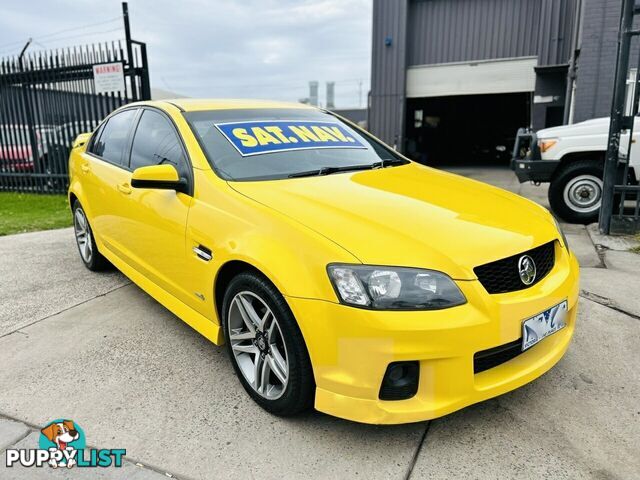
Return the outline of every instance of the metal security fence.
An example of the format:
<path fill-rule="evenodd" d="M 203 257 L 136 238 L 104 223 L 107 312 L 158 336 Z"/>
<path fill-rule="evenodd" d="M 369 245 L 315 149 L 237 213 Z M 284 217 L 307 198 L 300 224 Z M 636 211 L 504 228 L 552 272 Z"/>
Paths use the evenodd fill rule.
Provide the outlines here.
<path fill-rule="evenodd" d="M 129 39 L 128 23 L 125 9 L 125 30 L 128 40 L 26 54 L 0 59 L 0 191 L 15 191 L 41 193 L 65 193 L 68 186 L 68 156 L 73 141 L 78 134 L 92 131 L 100 121 L 113 110 L 129 102 L 150 98 L 146 45 Z"/>
<path fill-rule="evenodd" d="M 634 233 L 640 231 L 640 189 L 637 170 L 640 166 L 632 158 L 639 158 L 638 136 L 634 134 L 634 126 L 637 130 L 639 121 L 638 117 L 640 98 L 640 53 L 636 53 L 637 61 L 634 74 L 630 76 L 629 64 L 632 51 L 640 52 L 638 42 L 640 31 L 633 17 L 640 14 L 640 6 L 636 0 L 622 0 L 622 6 L 618 44 L 618 52 L 615 75 L 610 127 L 605 164 L 603 183 L 603 199 L 599 220 L 599 227 L 602 233 Z"/>

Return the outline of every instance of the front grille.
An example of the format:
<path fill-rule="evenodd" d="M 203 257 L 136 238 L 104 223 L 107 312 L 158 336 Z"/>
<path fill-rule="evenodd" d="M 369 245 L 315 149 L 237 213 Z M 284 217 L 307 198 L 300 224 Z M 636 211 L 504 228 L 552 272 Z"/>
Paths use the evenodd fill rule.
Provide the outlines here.
<path fill-rule="evenodd" d="M 473 268 L 476 276 L 488 293 L 494 294 L 511 292 L 524 289 L 536 284 L 541 280 L 550 272 L 554 265 L 555 261 L 555 240 L 528 251 Z M 518 261 L 524 255 L 529 255 L 535 263 L 536 269 L 536 276 L 534 282 L 529 285 L 524 284 L 521 279 L 518 269 Z"/>
<path fill-rule="evenodd" d="M 474 374 L 476 374 L 495 367 L 504 363 L 518 356 L 522 351 L 522 339 L 518 339 L 518 340 L 496 347 L 475 353 L 474 358 Z"/>

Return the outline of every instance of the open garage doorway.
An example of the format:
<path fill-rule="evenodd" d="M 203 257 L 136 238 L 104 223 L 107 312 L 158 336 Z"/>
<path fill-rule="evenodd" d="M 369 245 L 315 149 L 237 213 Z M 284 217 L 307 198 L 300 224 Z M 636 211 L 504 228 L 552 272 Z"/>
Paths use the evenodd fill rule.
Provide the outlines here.
<path fill-rule="evenodd" d="M 439 166 L 488 165 L 508 165 L 517 129 L 529 125 L 531 92 L 519 93 L 491 94 L 420 98 L 407 99 L 406 137 L 405 152 L 411 158 L 423 164 Z"/>

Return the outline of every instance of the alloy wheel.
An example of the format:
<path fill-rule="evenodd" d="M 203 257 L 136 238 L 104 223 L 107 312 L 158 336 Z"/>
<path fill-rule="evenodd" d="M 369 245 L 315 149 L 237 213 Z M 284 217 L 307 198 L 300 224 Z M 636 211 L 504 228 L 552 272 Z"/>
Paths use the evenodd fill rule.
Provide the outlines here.
<path fill-rule="evenodd" d="M 90 229 L 86 216 L 82 208 L 76 208 L 74 216 L 74 225 L 75 235 L 80 254 L 85 263 L 90 263 L 92 258 L 93 251 L 92 250 L 92 245 Z"/>
<path fill-rule="evenodd" d="M 236 362 L 246 381 L 256 393 L 269 400 L 277 400 L 285 392 L 289 376 L 289 367 L 287 351 L 283 336 L 277 318 L 264 300 L 254 293 L 247 291 L 243 291 L 235 295 L 230 304 L 227 320 L 228 332 L 232 351 Z"/>

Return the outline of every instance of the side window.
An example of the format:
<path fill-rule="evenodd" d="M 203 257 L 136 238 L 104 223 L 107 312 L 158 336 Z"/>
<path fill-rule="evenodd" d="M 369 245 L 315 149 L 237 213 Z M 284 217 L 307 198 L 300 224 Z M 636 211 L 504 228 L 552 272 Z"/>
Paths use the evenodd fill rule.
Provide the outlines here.
<path fill-rule="evenodd" d="M 162 164 L 170 164 L 176 167 L 180 176 L 184 178 L 190 178 L 189 166 L 185 158 L 181 144 L 175 130 L 169 122 L 162 114 L 149 110 L 144 110 L 135 133 L 131 154 L 130 167 L 133 170 L 139 167 Z"/>
<path fill-rule="evenodd" d="M 104 128 L 104 124 L 102 124 L 97 130 L 94 134 L 91 139 L 91 141 L 87 149 L 90 152 L 96 155 L 97 155 L 96 151 L 96 146 L 100 138 L 102 132 Z"/>
<path fill-rule="evenodd" d="M 131 127 L 137 111 L 132 109 L 121 112 L 111 117 L 103 127 L 99 136 L 92 146 L 91 152 L 100 157 L 113 163 L 119 164 L 123 165 L 123 153 L 126 146 Z"/>

